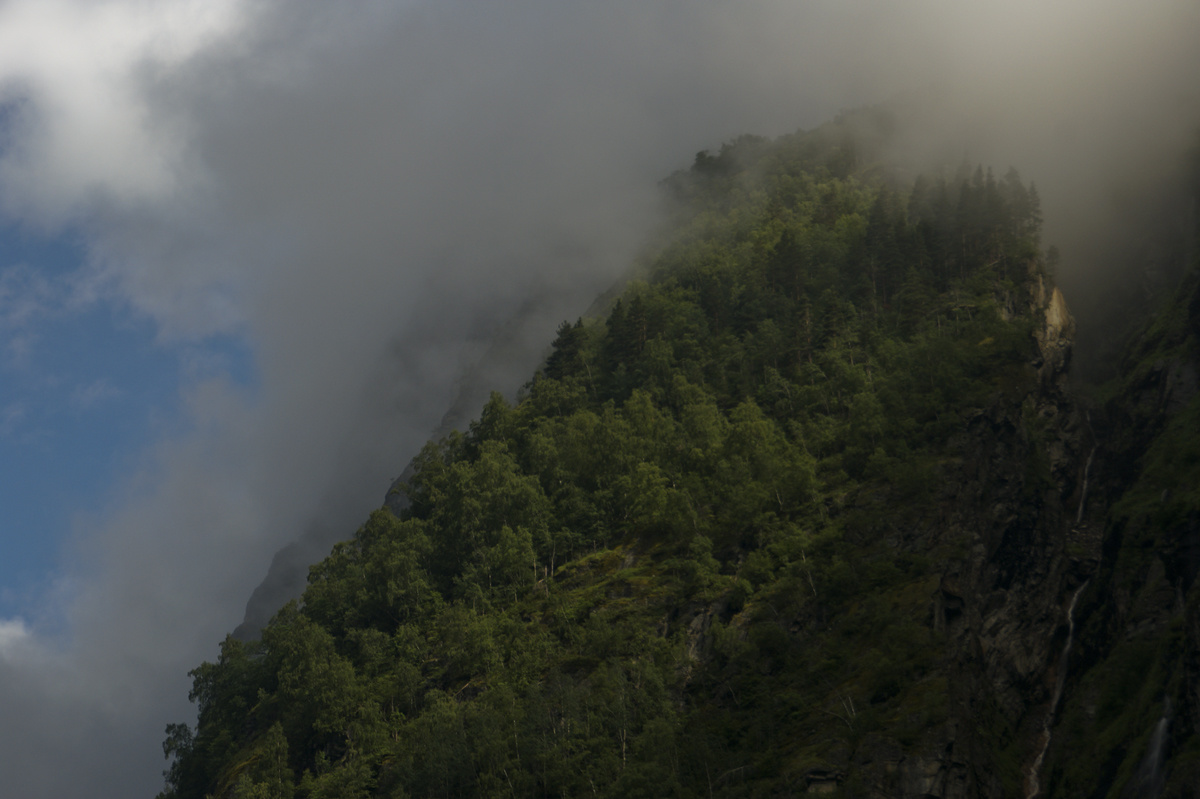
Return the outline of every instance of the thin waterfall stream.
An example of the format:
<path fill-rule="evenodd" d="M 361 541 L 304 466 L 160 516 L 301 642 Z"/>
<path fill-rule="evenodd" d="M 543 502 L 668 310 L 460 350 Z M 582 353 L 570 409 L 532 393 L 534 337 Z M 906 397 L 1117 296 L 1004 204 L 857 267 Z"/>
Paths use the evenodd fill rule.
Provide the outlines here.
<path fill-rule="evenodd" d="M 1144 755 L 1135 774 L 1127 784 L 1121 794 L 1122 799 L 1157 799 L 1162 793 L 1165 787 L 1166 779 L 1165 765 L 1172 713 L 1172 705 L 1169 697 L 1163 697 L 1163 714 L 1154 726 Z"/>
<path fill-rule="evenodd" d="M 1078 525 L 1082 523 L 1087 497 L 1089 481 L 1090 471 L 1097 446 L 1093 446 L 1090 452 L 1085 465 L 1080 501 L 1078 506 L 1075 524 Z"/>
<path fill-rule="evenodd" d="M 1070 651 L 1073 645 L 1074 629 L 1074 612 L 1079 598 L 1091 580 L 1087 580 L 1077 589 L 1072 598 L 1067 611 L 1068 633 L 1064 647 L 1059 659 L 1055 687 L 1043 725 L 1041 750 L 1027 772 L 1026 783 L 1026 799 L 1033 799 L 1040 793 L 1040 771 L 1051 741 L 1053 724 L 1064 688 Z"/>

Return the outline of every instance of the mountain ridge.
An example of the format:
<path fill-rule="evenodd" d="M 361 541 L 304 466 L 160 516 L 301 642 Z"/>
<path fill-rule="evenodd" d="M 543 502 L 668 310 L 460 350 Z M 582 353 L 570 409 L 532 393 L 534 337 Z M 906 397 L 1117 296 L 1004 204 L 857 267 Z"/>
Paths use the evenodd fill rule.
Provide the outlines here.
<path fill-rule="evenodd" d="M 255 641 L 225 640 L 220 659 L 193 671 L 199 723 L 168 728 L 168 797 L 490 795 L 755 796 L 831 793 L 845 796 L 1192 795 L 1200 704 L 1193 561 L 1200 564 L 1196 490 L 1179 490 L 1196 468 L 1195 342 L 1200 303 L 1193 276 L 1128 356 L 1124 381 L 1098 403 L 1085 403 L 1068 383 L 1075 324 L 1040 252 L 1037 194 L 1018 177 L 968 167 L 906 181 L 874 160 L 887 118 L 872 110 L 772 142 L 743 136 L 664 182 L 682 205 L 675 232 L 601 318 L 562 324 L 548 360 L 514 405 L 494 394 L 477 422 L 426 447 L 405 482 L 408 504 L 381 510 L 312 571 L 302 603 L 285 606 Z M 1112 695 L 1136 687 L 1123 706 Z"/>

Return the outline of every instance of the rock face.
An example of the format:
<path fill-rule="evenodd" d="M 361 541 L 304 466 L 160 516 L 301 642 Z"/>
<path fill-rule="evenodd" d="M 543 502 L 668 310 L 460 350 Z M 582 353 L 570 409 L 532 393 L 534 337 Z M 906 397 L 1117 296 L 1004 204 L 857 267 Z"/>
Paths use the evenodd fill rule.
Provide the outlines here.
<path fill-rule="evenodd" d="M 1088 547 L 1087 526 L 1073 526 L 1083 496 L 1084 466 L 1092 441 L 1082 412 L 1065 390 L 1075 324 L 1057 287 L 1047 291 L 1039 278 L 1029 298 L 1043 321 L 1034 332 L 1038 347 L 1036 388 L 1024 396 L 999 393 L 990 406 L 969 421 L 960 441 L 962 467 L 944 490 L 948 515 L 938 533 L 963 539 L 969 552 L 960 560 L 948 564 L 933 601 L 936 623 L 947 632 L 951 662 L 951 717 L 939 739 L 929 742 L 929 754 L 915 763 L 897 765 L 903 781 L 891 795 L 958 797 L 1015 795 L 1034 773 L 1046 718 L 1052 713 L 1056 686 L 1070 662 L 1063 662 L 1068 604 L 1094 568 L 1099 553 Z M 1008 762 L 997 762 L 997 752 L 1011 752 Z"/>
<path fill-rule="evenodd" d="M 1103 534 L 1102 556 L 1079 611 L 1082 622 L 1077 660 L 1068 681 L 1058 732 L 1047 761 L 1047 790 L 1053 795 L 1104 795 L 1114 786 L 1124 785 L 1121 796 L 1195 797 L 1200 790 L 1200 755 L 1195 744 L 1200 716 L 1200 594 L 1196 584 L 1200 561 L 1200 402 L 1196 379 L 1200 356 L 1200 284 L 1195 271 L 1130 350 L 1121 366 L 1122 381 L 1106 404 L 1092 415 L 1099 443 L 1093 470 L 1093 488 L 1085 519 Z"/>
<path fill-rule="evenodd" d="M 1075 322 L 1068 309 L 1065 299 L 1056 285 L 1047 292 L 1044 279 L 1038 275 L 1034 287 L 1032 301 L 1035 306 L 1042 309 L 1042 325 L 1034 332 L 1042 359 L 1039 374 L 1044 380 L 1065 380 L 1075 336 Z"/>
<path fill-rule="evenodd" d="M 835 782 L 857 795 L 942 797 L 1081 796 L 1196 797 L 1200 792 L 1200 607 L 1200 404 L 1196 377 L 1200 363 L 1200 287 L 1194 277 L 1127 358 L 1124 382 L 1105 406 L 1087 410 L 1068 393 L 1066 377 L 1075 325 L 1060 292 L 1037 283 L 1030 299 L 1040 309 L 1036 389 L 1022 396 L 1002 393 L 968 421 L 959 441 L 960 462 L 945 472 L 938 518 L 923 519 L 903 535 L 917 549 L 958 539 L 966 554 L 948 562 L 930 603 L 934 626 L 948 637 L 950 718 L 913 748 L 885 738 L 864 741 L 845 761 L 811 774 L 806 791 L 819 794 Z"/>
<path fill-rule="evenodd" d="M 306 584 L 310 565 L 324 557 L 330 549 L 342 536 L 327 529 L 315 527 L 309 529 L 303 537 L 277 551 L 272 560 L 267 575 L 254 591 L 247 603 L 243 621 L 232 633 L 233 638 L 243 641 L 256 640 L 273 615 L 287 602 L 300 596 Z"/>
<path fill-rule="evenodd" d="M 845 760 L 808 773 L 806 791 L 814 794 L 861 785 L 866 796 L 979 797 L 1103 795 L 1150 758 L 1150 782 L 1173 796 L 1192 796 L 1179 779 L 1167 780 L 1170 740 L 1194 729 L 1197 706 L 1197 656 L 1197 602 L 1185 600 L 1200 563 L 1200 515 L 1193 513 L 1157 542 L 1159 548 L 1134 572 L 1113 561 L 1128 534 L 1113 506 L 1138 483 L 1137 462 L 1195 395 L 1195 360 L 1154 360 L 1130 385 L 1132 392 L 1093 414 L 1070 396 L 1066 379 L 1076 327 L 1060 291 L 1036 280 L 1029 299 L 1042 321 L 1034 330 L 1038 355 L 1028 366 L 1038 376 L 1021 391 L 1001 391 L 969 420 L 956 443 L 957 463 L 942 473 L 941 497 L 929 514 L 902 531 L 902 546 L 931 552 L 956 541 L 963 556 L 948 560 L 930 602 L 934 628 L 946 636 L 950 712 L 944 724 L 927 732 L 916 747 L 879 736 L 863 742 Z M 1080 730 L 1097 717 L 1098 687 L 1112 676 L 1106 657 L 1124 658 L 1119 641 L 1141 641 L 1148 645 L 1183 625 L 1187 642 L 1167 665 L 1155 688 L 1125 736 L 1107 745 L 1098 741 L 1107 729 Z M 1187 708 L 1173 720 L 1169 737 L 1161 721 L 1164 687 L 1192 685 Z M 1092 781 L 1084 788 L 1071 770 L 1089 775 Z"/>

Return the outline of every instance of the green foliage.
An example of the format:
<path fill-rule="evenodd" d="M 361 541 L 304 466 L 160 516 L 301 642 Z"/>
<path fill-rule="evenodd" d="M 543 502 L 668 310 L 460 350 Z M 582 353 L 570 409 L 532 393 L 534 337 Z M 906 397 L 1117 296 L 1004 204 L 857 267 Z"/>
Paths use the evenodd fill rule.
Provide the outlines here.
<path fill-rule="evenodd" d="M 1015 384 L 1032 385 L 1027 363 L 1034 354 L 1026 280 L 1039 269 L 1037 195 L 1011 172 L 1001 182 L 982 170 L 921 179 L 909 187 L 882 180 L 866 160 L 870 146 L 839 124 L 772 142 L 745 136 L 665 182 L 681 203 L 673 239 L 656 255 L 646 282 L 630 284 L 604 319 L 562 324 L 547 362 L 515 406 L 495 395 L 469 430 L 425 447 L 407 490 L 412 504 L 401 520 L 381 509 L 312 571 L 303 602 L 284 607 L 253 646 L 227 640 L 218 661 L 194 670 L 198 728 L 168 728 L 168 797 L 601 795 L 634 796 L 764 795 L 838 748 L 885 728 L 910 743 L 946 716 L 939 639 L 927 615 L 934 564 L 891 543 L 876 495 L 892 496 L 919 513 L 965 413 Z"/>

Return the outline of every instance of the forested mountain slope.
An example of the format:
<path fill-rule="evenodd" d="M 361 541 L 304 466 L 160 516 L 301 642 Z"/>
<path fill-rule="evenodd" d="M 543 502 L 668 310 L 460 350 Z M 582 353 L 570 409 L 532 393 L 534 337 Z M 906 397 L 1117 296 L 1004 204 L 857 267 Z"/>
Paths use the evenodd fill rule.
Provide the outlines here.
<path fill-rule="evenodd" d="M 1011 170 L 1002 177 L 975 165 L 917 178 L 875 162 L 880 116 L 867 112 L 773 141 L 744 137 L 664 182 L 680 206 L 671 234 L 600 317 L 562 325 L 547 362 L 514 405 L 495 395 L 469 430 L 430 444 L 418 459 L 400 518 L 385 507 L 312 571 L 303 601 L 282 609 L 255 643 L 226 639 L 219 660 L 194 670 L 198 725 L 168 728 L 168 797 L 779 796 L 828 791 L 847 796 L 1023 796 L 1036 787 L 1060 795 L 1101 795 L 1133 782 L 1170 695 L 1171 795 L 1185 796 L 1195 780 L 1198 627 L 1192 583 L 1200 560 L 1195 338 L 1200 300 L 1162 317 L 1105 406 L 1085 413 L 1065 388 L 1074 325 L 1040 255 L 1038 195 Z M 1165 784 L 1161 762 L 1144 779 Z"/>

